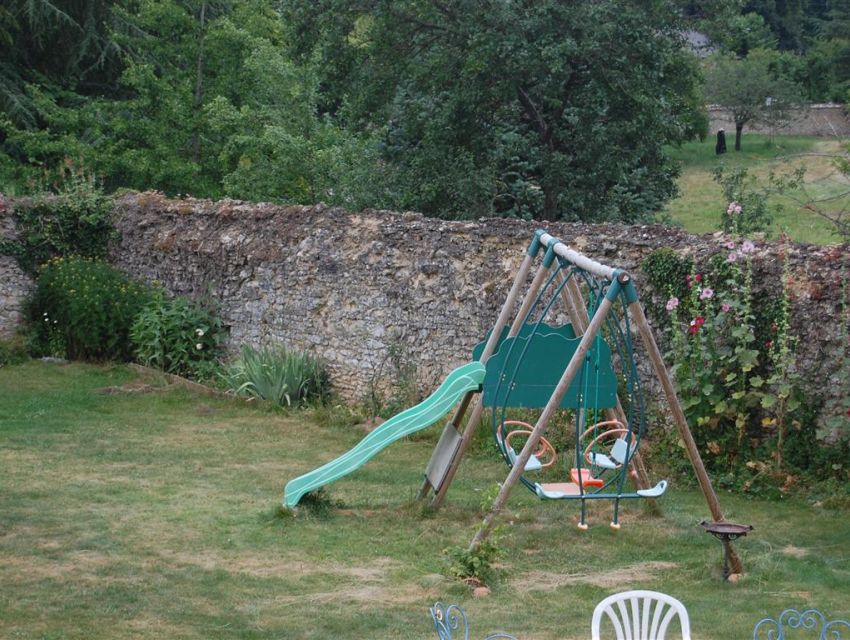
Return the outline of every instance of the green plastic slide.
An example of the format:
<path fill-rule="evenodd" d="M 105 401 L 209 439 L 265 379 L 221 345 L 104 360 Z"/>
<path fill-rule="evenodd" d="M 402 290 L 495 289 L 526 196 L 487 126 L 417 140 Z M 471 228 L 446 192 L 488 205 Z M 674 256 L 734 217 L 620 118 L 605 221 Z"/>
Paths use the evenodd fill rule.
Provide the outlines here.
<path fill-rule="evenodd" d="M 295 507 L 304 494 L 329 484 L 357 469 L 386 447 L 401 438 L 428 427 L 448 413 L 467 392 L 480 390 L 487 369 L 479 362 L 471 362 L 452 371 L 437 390 L 419 404 L 394 416 L 376 428 L 347 453 L 316 469 L 290 481 L 285 485 L 283 505 L 289 508 Z"/>

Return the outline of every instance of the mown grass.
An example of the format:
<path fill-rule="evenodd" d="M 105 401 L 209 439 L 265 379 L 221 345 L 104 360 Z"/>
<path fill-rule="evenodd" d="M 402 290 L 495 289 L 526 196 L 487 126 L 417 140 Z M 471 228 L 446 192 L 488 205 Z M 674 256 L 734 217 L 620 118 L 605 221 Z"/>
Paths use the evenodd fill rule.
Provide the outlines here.
<path fill-rule="evenodd" d="M 721 164 L 727 167 L 747 167 L 753 175 L 766 179 L 769 173 L 787 174 L 800 165 L 806 165 L 805 189 L 811 197 L 821 198 L 847 192 L 850 188 L 850 182 L 836 170 L 832 157 L 841 151 L 841 144 L 838 140 L 811 137 L 777 136 L 772 140 L 766 135 L 744 135 L 741 152 L 736 152 L 731 145 L 727 154 L 716 156 L 714 150 L 714 141 L 711 137 L 703 142 L 692 142 L 669 150 L 672 157 L 682 164 L 683 170 L 678 184 L 682 195 L 668 204 L 666 210 L 673 222 L 694 233 L 707 233 L 719 230 L 721 217 L 727 205 L 719 185 L 713 180 L 712 169 Z M 771 207 L 778 206 L 779 210 L 775 212 L 771 232 L 774 237 L 783 232 L 795 241 L 822 244 L 839 242 L 840 238 L 826 219 L 811 211 L 801 207 L 798 200 L 806 200 L 802 190 L 770 198 Z M 842 207 L 842 202 L 832 202 L 831 207 Z M 850 205 L 846 198 L 843 207 Z"/>
<path fill-rule="evenodd" d="M 607 594 L 630 588 L 656 588 L 681 598 L 690 612 L 695 638 L 749 638 L 755 621 L 789 607 L 817 606 L 836 616 L 850 616 L 850 521 L 846 514 L 796 501 L 762 502 L 724 493 L 720 498 L 729 519 L 753 524 L 756 531 L 738 545 L 748 575 L 736 585 L 720 580 L 720 546 L 696 526 L 708 513 L 698 492 L 674 485 L 663 499 L 663 518 L 650 517 L 635 503 L 625 505 L 622 531 L 609 530 L 610 507 L 595 505 L 588 533 L 576 532 L 577 509 L 571 505 L 544 503 L 518 488 L 502 521 L 500 575 L 489 597 L 475 601 L 466 586 L 447 578 L 445 548 L 467 543 L 481 518 L 480 503 L 507 471 L 487 447 L 479 447 L 462 467 L 444 510 L 429 514 L 411 502 L 439 429 L 396 444 L 351 476 L 328 488 L 332 506 L 323 514 L 301 509 L 292 517 L 277 508 L 285 481 L 342 453 L 364 435 L 356 428 L 318 427 L 307 412 L 282 413 L 226 400 L 203 398 L 170 387 L 144 386 L 126 368 L 30 363 L 0 369 L 0 638 L 433 638 L 427 607 L 437 600 L 460 603 L 469 613 L 474 638 L 501 627 L 525 639 L 586 638 L 594 605 Z"/>

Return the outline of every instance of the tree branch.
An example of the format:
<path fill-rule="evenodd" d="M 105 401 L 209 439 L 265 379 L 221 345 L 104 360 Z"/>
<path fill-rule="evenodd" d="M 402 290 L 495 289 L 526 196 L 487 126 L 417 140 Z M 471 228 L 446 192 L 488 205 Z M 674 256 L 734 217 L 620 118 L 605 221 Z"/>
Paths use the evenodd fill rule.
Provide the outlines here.
<path fill-rule="evenodd" d="M 551 129 L 546 123 L 543 117 L 534 104 L 530 97 L 523 88 L 518 86 L 517 88 L 518 98 L 524 110 L 531 120 L 538 133 L 540 139 L 544 144 L 548 144 L 551 139 Z"/>

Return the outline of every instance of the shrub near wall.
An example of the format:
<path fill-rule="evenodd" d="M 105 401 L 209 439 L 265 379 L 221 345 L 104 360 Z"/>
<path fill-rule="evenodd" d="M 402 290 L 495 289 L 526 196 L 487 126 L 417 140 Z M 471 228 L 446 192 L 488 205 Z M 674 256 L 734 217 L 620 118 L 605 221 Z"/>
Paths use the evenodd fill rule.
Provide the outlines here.
<path fill-rule="evenodd" d="M 101 191 L 93 177 L 67 166 L 62 172 L 60 189 L 55 193 L 43 192 L 17 202 L 12 211 L 16 229 L 16 238 L 0 238 L 0 254 L 13 255 L 23 270 L 32 275 L 37 275 L 39 267 L 53 257 L 77 255 L 105 260 L 109 243 L 116 235 L 112 220 L 112 200 Z"/>
<path fill-rule="evenodd" d="M 134 319 L 150 298 L 150 289 L 103 262 L 87 258 L 72 257 L 68 258 L 56 257 L 40 267 L 35 290 L 29 306 L 30 348 L 34 355 L 51 355 L 83 360 L 130 360 L 133 353 L 128 333 Z"/>
<path fill-rule="evenodd" d="M 141 363 L 170 373 L 196 378 L 207 378 L 211 374 L 220 351 L 222 331 L 220 322 L 215 314 L 201 305 L 182 297 L 169 298 L 163 291 L 156 291 L 149 302 L 139 313 L 132 325 L 131 338 L 135 354 Z"/>

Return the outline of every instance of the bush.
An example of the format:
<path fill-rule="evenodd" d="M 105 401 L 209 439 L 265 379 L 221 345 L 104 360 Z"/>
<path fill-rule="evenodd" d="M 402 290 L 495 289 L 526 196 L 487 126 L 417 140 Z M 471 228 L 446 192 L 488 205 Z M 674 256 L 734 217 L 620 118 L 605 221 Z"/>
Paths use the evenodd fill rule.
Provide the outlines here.
<path fill-rule="evenodd" d="M 30 327 L 30 349 L 34 356 L 49 355 L 84 360 L 130 360 L 132 353 L 129 337 L 129 331 L 134 318 L 150 298 L 150 289 L 129 279 L 126 275 L 101 261 L 78 257 L 52 259 L 40 267 L 35 291 L 28 306 L 28 315 Z"/>
<path fill-rule="evenodd" d="M 29 203 L 17 205 L 15 209 L 15 224 L 18 234 L 17 240 L 0 240 L 0 253 L 14 256 L 23 270 L 32 275 L 38 275 L 38 267 L 56 256 L 80 256 L 101 259 L 106 257 L 109 242 L 115 233 L 111 217 L 111 201 L 102 192 L 95 182 L 94 178 L 76 170 L 68 162 L 62 173 L 62 184 L 57 193 L 42 193 L 34 196 Z"/>
<path fill-rule="evenodd" d="M 224 375 L 229 388 L 240 395 L 266 400 L 282 406 L 289 406 L 306 402 L 312 399 L 322 401 L 327 397 L 329 384 L 326 369 L 321 361 L 307 354 L 288 350 L 282 346 L 267 346 L 260 349 L 244 345 L 239 356 Z"/>
<path fill-rule="evenodd" d="M 466 546 L 459 546 L 451 547 L 445 550 L 449 563 L 448 569 L 451 576 L 473 586 L 485 585 L 498 577 L 498 573 L 495 566 L 498 560 L 503 554 L 502 544 L 503 535 L 502 530 L 497 527 L 490 536 L 481 542 L 478 546 L 471 550 Z"/>
<path fill-rule="evenodd" d="M 780 205 L 769 205 L 769 198 L 801 187 L 805 170 L 803 166 L 785 175 L 770 174 L 765 181 L 750 174 L 747 168 L 725 168 L 721 165 L 713 170 L 714 179 L 720 186 L 728 204 L 721 218 L 721 228 L 725 233 L 746 236 L 756 233 L 767 233 L 772 222 L 772 211 L 780 210 Z"/>
<path fill-rule="evenodd" d="M 0 339 L 0 366 L 19 364 L 27 360 L 28 356 L 25 344 L 17 337 L 12 339 Z"/>
<path fill-rule="evenodd" d="M 220 352 L 222 329 L 219 319 L 209 310 L 184 297 L 166 298 L 163 292 L 157 291 L 153 298 L 139 313 L 132 325 L 131 338 L 137 359 L 144 365 L 154 367 L 169 373 L 196 378 L 208 377 L 211 363 L 215 362 Z"/>
<path fill-rule="evenodd" d="M 801 391 L 801 375 L 796 366 L 795 349 L 796 338 L 791 331 L 788 264 L 786 255 L 782 280 L 783 288 L 770 303 L 763 302 L 765 295 L 755 296 L 750 256 L 755 246 L 747 239 L 741 243 L 728 242 L 729 254 L 716 256 L 708 270 L 687 276 L 688 292 L 684 298 L 669 297 L 666 308 L 671 340 L 671 369 L 684 410 L 708 470 L 717 474 L 719 485 L 773 497 L 802 484 L 849 477 L 840 453 L 850 445 L 846 440 L 826 441 L 818 438 L 818 417 L 821 407 Z M 676 442 L 659 443 L 674 452 Z"/>
<path fill-rule="evenodd" d="M 736 464 L 759 462 L 745 451 L 751 442 L 763 442 L 770 434 L 775 437 L 776 469 L 782 469 L 782 452 L 789 414 L 799 405 L 791 392 L 798 379 L 793 351 L 794 339 L 789 333 L 788 290 L 783 288 L 781 311 L 774 320 L 770 337 L 758 336 L 759 312 L 755 303 L 750 255 L 753 243 L 746 241 L 739 248 L 732 247 L 726 262 L 718 262 L 713 271 L 714 290 L 706 274 L 691 277 L 689 298 L 680 302 L 672 297 L 668 303 L 673 323 L 681 325 L 674 332 L 674 365 L 672 370 L 677 380 L 686 413 L 706 440 L 705 446 L 711 462 L 726 470 L 732 470 Z"/>

